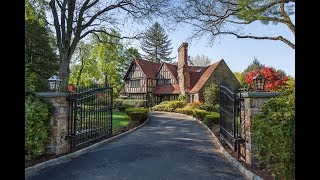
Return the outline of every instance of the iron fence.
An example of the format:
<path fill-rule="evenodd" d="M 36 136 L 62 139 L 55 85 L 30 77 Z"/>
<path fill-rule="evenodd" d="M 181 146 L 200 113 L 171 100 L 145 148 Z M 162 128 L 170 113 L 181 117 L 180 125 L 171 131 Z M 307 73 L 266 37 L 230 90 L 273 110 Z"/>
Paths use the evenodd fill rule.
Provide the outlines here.
<path fill-rule="evenodd" d="M 75 92 L 71 93 L 68 98 L 70 102 L 70 109 L 68 125 L 68 133 L 70 138 L 71 152 L 84 147 L 112 136 L 112 101 L 113 88 L 108 86 L 97 85 L 93 85 L 89 87 L 78 87 Z"/>

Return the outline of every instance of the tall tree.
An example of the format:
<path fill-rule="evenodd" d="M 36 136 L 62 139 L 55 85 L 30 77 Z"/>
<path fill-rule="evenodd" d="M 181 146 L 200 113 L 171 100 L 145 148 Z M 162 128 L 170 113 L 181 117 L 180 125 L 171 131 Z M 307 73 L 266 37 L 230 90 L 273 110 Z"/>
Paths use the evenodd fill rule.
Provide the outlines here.
<path fill-rule="evenodd" d="M 112 0 L 108 1 L 96 0 L 83 0 L 79 1 L 73 0 L 50 0 L 49 4 L 51 12 L 56 35 L 56 39 L 59 55 L 60 64 L 59 69 L 59 75 L 62 81 L 61 86 L 62 90 L 66 90 L 68 82 L 70 71 L 69 65 L 73 54 L 80 40 L 84 38 L 89 34 L 101 32 L 108 34 L 107 30 L 100 29 L 103 27 L 107 27 L 104 29 L 110 29 L 118 24 L 117 18 L 121 18 L 120 13 L 128 18 L 131 17 L 136 20 L 140 20 L 152 17 L 152 15 L 161 13 L 161 7 L 169 0 L 140 0 L 136 1 L 128 0 Z"/>
<path fill-rule="evenodd" d="M 281 35 L 275 36 L 271 36 L 263 34 L 257 35 L 252 35 L 252 33 L 246 34 L 240 30 L 247 25 L 251 24 L 257 21 L 259 21 L 265 24 L 271 23 L 275 24 L 279 23 L 285 25 L 292 34 L 295 35 L 295 25 L 290 18 L 290 15 L 295 14 L 295 0 L 199 0 L 187 0 L 182 3 L 176 3 L 169 15 L 173 18 L 174 22 L 191 24 L 194 28 L 194 33 L 190 38 L 202 37 L 208 33 L 211 37 L 210 41 L 213 42 L 216 37 L 223 35 L 231 35 L 240 38 L 246 38 L 262 40 L 267 40 L 280 41 L 291 47 L 293 49 L 295 49 L 295 44 L 285 37 Z"/>
<path fill-rule="evenodd" d="M 141 47 L 144 52 L 146 52 L 146 58 L 151 60 L 152 61 L 157 62 L 166 61 L 170 61 L 174 58 L 170 58 L 169 55 L 171 54 L 172 50 L 171 44 L 171 40 L 168 40 L 168 36 L 158 22 L 155 22 L 152 27 L 149 28 L 145 33 L 144 38 L 141 44 Z"/>
<path fill-rule="evenodd" d="M 212 60 L 208 57 L 204 55 L 199 55 L 198 53 L 195 57 L 191 57 L 191 60 L 189 60 L 193 63 L 191 64 L 197 66 L 202 66 L 204 67 L 210 65 L 211 61 Z"/>
<path fill-rule="evenodd" d="M 96 64 L 92 61 L 95 61 L 89 56 L 91 56 L 92 46 L 91 44 L 80 41 L 77 48 L 75 51 L 76 56 L 74 61 L 75 62 L 71 63 L 71 72 L 69 80 L 69 82 L 75 82 L 75 86 L 78 87 L 81 81 L 82 73 L 85 71 L 89 71 L 94 72 L 96 68 Z M 81 84 L 85 84 L 83 81 Z"/>
<path fill-rule="evenodd" d="M 261 63 L 260 62 L 255 56 L 252 62 L 243 72 L 245 74 L 249 72 L 253 71 L 257 69 L 261 69 L 261 68 L 265 67 L 265 65 Z"/>
<path fill-rule="evenodd" d="M 89 85 L 93 83 L 97 82 L 101 84 L 108 84 L 113 86 L 114 96 L 117 97 L 122 86 L 121 80 L 131 61 L 131 58 L 128 58 L 128 49 L 130 51 L 137 52 L 132 48 L 125 49 L 120 39 L 120 34 L 114 30 L 107 32 L 111 35 L 107 35 L 104 33 L 98 33 L 98 36 L 91 36 L 90 42 L 86 43 L 81 42 L 82 46 L 80 46 L 75 53 L 80 57 L 76 58 L 71 67 L 70 82 L 76 84 L 74 83 L 78 82 L 78 86 Z M 88 55 L 85 54 L 81 55 L 80 52 L 83 53 L 83 50 L 88 51 Z"/>
<path fill-rule="evenodd" d="M 29 1 L 26 1 L 25 28 L 25 81 L 27 90 L 40 91 L 48 91 L 48 84 L 47 79 L 54 74 L 56 74 L 58 69 L 58 59 L 52 47 L 52 42 L 50 42 L 50 32 L 48 28 L 42 23 L 43 18 L 40 14 L 36 13 L 35 9 Z"/>

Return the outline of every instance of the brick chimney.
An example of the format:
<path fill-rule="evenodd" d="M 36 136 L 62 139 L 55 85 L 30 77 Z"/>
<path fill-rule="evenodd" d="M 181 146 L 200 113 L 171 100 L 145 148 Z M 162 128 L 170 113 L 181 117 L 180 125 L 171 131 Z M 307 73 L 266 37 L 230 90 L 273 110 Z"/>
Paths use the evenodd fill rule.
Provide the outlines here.
<path fill-rule="evenodd" d="M 182 43 L 178 49 L 178 78 L 181 94 L 186 94 L 186 90 L 188 93 L 190 89 L 190 76 L 188 64 L 187 60 L 188 56 L 187 49 L 188 51 L 188 43 Z"/>

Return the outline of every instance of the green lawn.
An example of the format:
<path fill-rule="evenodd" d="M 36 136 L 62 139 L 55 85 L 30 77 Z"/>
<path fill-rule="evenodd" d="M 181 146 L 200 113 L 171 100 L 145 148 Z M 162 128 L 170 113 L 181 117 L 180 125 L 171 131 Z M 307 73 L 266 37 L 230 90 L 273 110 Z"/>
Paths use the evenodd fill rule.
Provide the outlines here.
<path fill-rule="evenodd" d="M 113 117 L 112 128 L 113 133 L 119 128 L 125 126 L 129 124 L 129 118 L 125 112 L 112 111 L 114 112 L 112 113 Z"/>

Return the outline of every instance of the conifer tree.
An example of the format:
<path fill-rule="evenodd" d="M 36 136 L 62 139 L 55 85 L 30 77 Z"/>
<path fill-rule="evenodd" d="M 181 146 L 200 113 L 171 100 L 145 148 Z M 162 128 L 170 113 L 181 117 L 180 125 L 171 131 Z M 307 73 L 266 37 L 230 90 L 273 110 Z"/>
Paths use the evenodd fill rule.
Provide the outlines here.
<path fill-rule="evenodd" d="M 172 50 L 171 44 L 171 40 L 168 40 L 168 36 L 158 22 L 155 22 L 152 27 L 151 27 L 145 32 L 143 41 L 142 42 L 141 47 L 142 49 L 146 54 L 145 58 L 154 62 L 159 62 L 164 61 L 169 62 L 174 58 L 170 58 L 169 55 L 171 54 Z"/>

